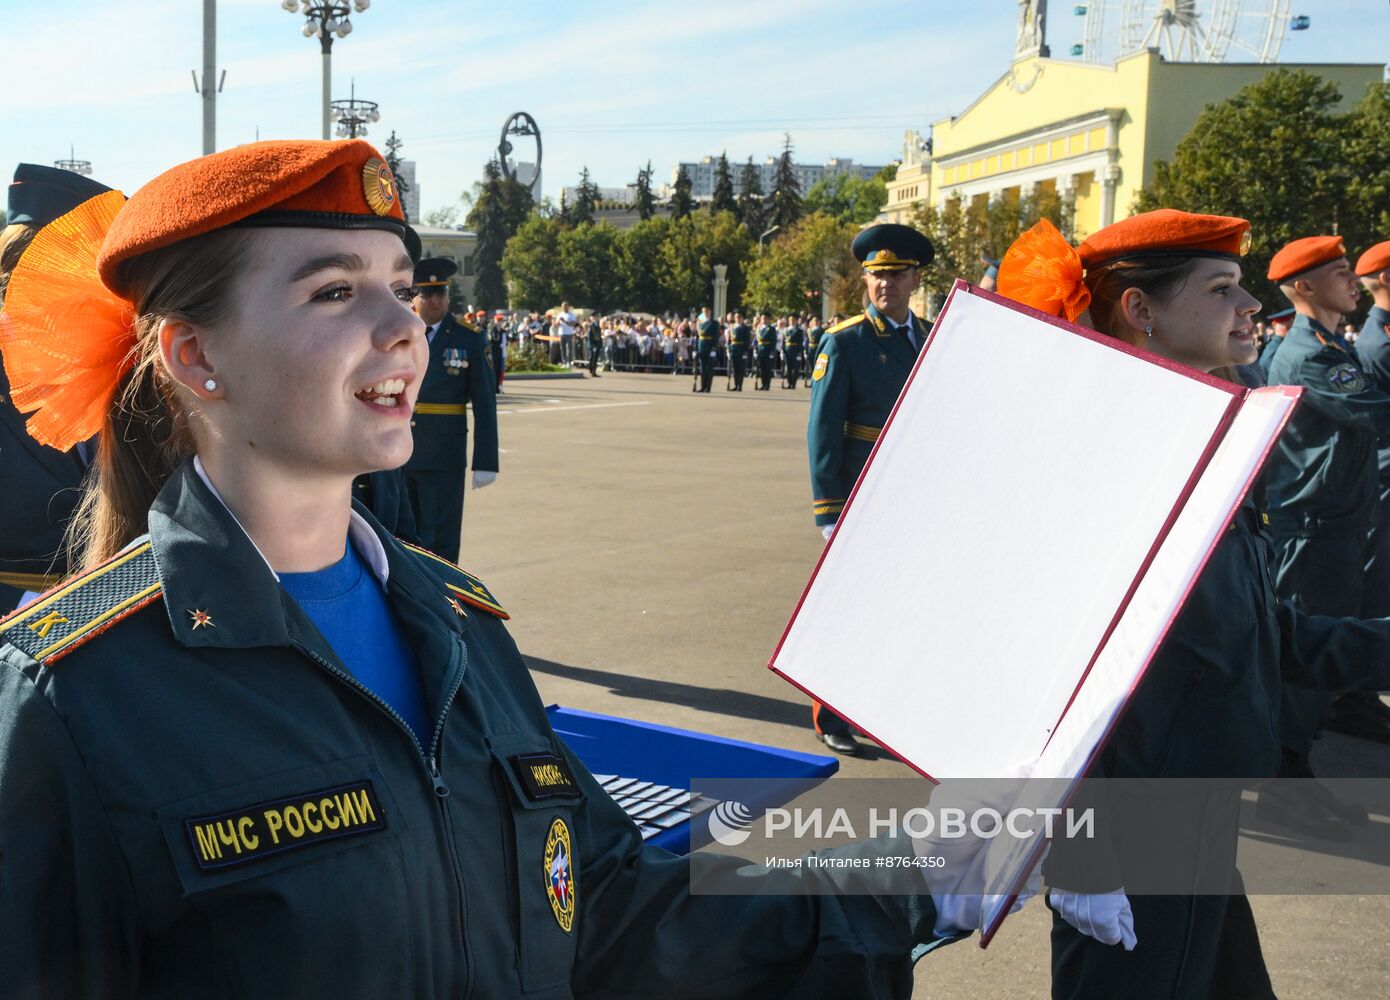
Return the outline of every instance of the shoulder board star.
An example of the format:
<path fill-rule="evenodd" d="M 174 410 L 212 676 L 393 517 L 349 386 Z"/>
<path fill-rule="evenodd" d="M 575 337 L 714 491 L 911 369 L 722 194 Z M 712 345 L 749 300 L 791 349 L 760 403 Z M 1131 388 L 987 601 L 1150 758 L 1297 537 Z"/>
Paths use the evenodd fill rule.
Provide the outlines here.
<path fill-rule="evenodd" d="M 482 582 L 453 563 L 423 548 L 407 543 L 402 543 L 406 549 L 421 559 L 437 575 L 442 577 L 448 590 L 453 597 L 503 620 L 511 618 Z"/>
<path fill-rule="evenodd" d="M 162 587 L 149 541 L 145 540 L 128 548 L 107 562 L 61 585 L 0 622 L 0 643 L 12 645 L 41 663 L 51 664 L 138 610 L 160 599 Z"/>
<path fill-rule="evenodd" d="M 866 317 L 868 313 L 860 313 L 858 315 L 842 321 L 825 330 L 823 335 L 833 334 L 849 328 L 863 321 Z"/>

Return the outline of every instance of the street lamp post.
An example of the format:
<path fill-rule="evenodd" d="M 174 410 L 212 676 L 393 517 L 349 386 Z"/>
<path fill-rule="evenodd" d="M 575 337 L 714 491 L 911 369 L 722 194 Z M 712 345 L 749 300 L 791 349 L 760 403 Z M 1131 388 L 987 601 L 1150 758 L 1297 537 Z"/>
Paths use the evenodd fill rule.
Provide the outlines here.
<path fill-rule="evenodd" d="M 778 225 L 773 225 L 773 226 L 761 234 L 759 238 L 759 252 L 761 255 L 764 245 L 764 241 L 771 235 L 779 231 L 781 227 Z"/>
<path fill-rule="evenodd" d="M 354 0 L 350 2 L 321 2 L 317 0 L 282 0 L 281 6 L 289 13 L 305 15 L 306 21 L 302 30 L 305 37 L 318 37 L 321 43 L 322 61 L 322 139 L 330 139 L 331 50 L 334 37 L 343 38 L 353 30 L 349 16 L 352 11 L 363 12 L 370 6 L 370 0 Z"/>
<path fill-rule="evenodd" d="M 332 101 L 330 118 L 337 123 L 335 133 L 338 138 L 351 138 L 366 137 L 368 133 L 367 125 L 379 120 L 379 107 L 376 102 L 355 98 L 355 81 L 352 85 L 350 99 Z"/>
<path fill-rule="evenodd" d="M 70 158 L 54 161 L 54 167 L 60 169 L 69 171 L 84 176 L 89 176 L 92 172 L 91 162 L 75 159 L 75 147 L 70 146 Z"/>

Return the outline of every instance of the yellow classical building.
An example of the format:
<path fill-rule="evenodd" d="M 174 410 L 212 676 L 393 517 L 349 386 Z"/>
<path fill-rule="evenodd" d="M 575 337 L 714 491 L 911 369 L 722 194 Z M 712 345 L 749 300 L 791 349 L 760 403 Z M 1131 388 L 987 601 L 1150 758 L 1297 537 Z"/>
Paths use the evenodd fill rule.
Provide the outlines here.
<path fill-rule="evenodd" d="M 1031 55 L 1017 59 L 999 80 L 959 115 L 933 123 L 929 194 L 931 202 L 941 206 L 954 197 L 968 202 L 1006 195 L 1025 195 L 1039 188 L 1057 191 L 1073 208 L 1073 226 L 1078 239 L 1128 215 L 1137 192 L 1153 179 L 1154 160 L 1168 160 L 1205 106 L 1222 100 L 1276 69 L 1307 70 L 1339 86 L 1344 106 L 1360 99 L 1369 86 L 1383 79 L 1381 65 L 1333 64 L 1170 63 L 1152 48 L 1105 65 Z M 891 195 L 885 213 L 895 208 Z"/>

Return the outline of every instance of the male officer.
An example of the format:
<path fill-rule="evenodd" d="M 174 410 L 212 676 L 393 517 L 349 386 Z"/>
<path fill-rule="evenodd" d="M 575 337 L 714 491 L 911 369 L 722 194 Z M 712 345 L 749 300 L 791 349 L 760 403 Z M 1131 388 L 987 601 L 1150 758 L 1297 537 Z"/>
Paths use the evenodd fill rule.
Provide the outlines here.
<path fill-rule="evenodd" d="M 1269 384 L 1302 386 L 1302 401 L 1278 441 L 1265 475 L 1270 524 L 1277 555 L 1276 592 L 1307 613 L 1337 616 L 1362 615 L 1368 537 L 1379 511 L 1378 437 L 1390 436 L 1390 395 L 1368 377 L 1355 353 L 1336 332 L 1344 315 L 1356 309 L 1359 287 L 1339 236 L 1318 236 L 1295 240 L 1273 256 L 1268 273 L 1298 313 L 1269 367 Z M 1349 839 L 1348 824 L 1364 824 L 1368 817 L 1362 806 L 1341 802 L 1314 781 L 1273 781 L 1261 790 L 1259 808 L 1262 816 L 1320 838 Z M 1308 758 L 1312 740 L 1325 719 L 1330 697 L 1286 686 L 1281 704 L 1282 778 L 1312 779 Z"/>
<path fill-rule="evenodd" d="M 405 467 L 405 481 L 422 545 L 453 562 L 458 562 L 464 497 L 468 428 L 466 404 L 472 404 L 474 416 L 473 487 L 479 490 L 496 480 L 498 468 L 498 442 L 495 385 L 486 338 L 472 325 L 458 322 L 450 315 L 448 281 L 458 267 L 446 258 L 425 258 L 416 265 L 414 277 L 418 293 L 413 308 L 426 324 L 430 348 L 428 365 L 413 414 L 414 452 Z"/>
<path fill-rule="evenodd" d="M 715 363 L 715 353 L 719 336 L 719 325 L 710 315 L 708 308 L 702 307 L 696 326 L 697 334 L 696 350 L 699 385 L 698 392 L 711 393 Z"/>
<path fill-rule="evenodd" d="M 1258 360 L 1258 364 L 1267 378 L 1274 357 L 1281 346 L 1297 314 L 1295 309 L 1291 307 L 1271 313 L 1267 316 L 1270 329 L 1269 339 L 1262 349 Z"/>
<path fill-rule="evenodd" d="M 808 320 L 807 329 L 807 350 L 805 358 L 805 366 L 802 375 L 809 380 L 810 376 L 810 363 L 817 355 L 820 341 L 826 330 L 819 316 Z"/>
<path fill-rule="evenodd" d="M 870 304 L 865 312 L 830 328 L 820 340 L 813 370 L 807 434 L 815 520 L 827 540 L 927 337 L 928 327 L 910 311 L 908 301 L 919 280 L 919 269 L 929 264 L 935 252 L 930 241 L 915 229 L 899 224 L 880 224 L 859 232 L 850 249 L 864 267 L 864 280 Z M 819 740 L 838 753 L 854 754 L 860 751 L 847 723 L 817 703 L 813 703 L 813 723 Z"/>
<path fill-rule="evenodd" d="M 63 534 L 79 497 L 82 477 L 93 456 L 94 442 L 85 442 L 65 453 L 39 444 L 26 433 L 24 416 L 11 404 L 8 379 L 0 366 L 0 497 L 4 498 L 4 516 L 0 518 L 0 617 L 15 608 L 26 592 L 42 592 L 57 584 L 69 571 L 63 547 Z M 19 164 L 8 192 L 7 223 L 0 241 L 0 302 L 11 272 L 39 229 L 87 200 L 112 189 L 69 171 L 32 164 Z"/>
<path fill-rule="evenodd" d="M 732 382 L 732 391 L 742 391 L 743 382 L 748 372 L 752 355 L 753 333 L 752 328 L 745 322 L 742 313 L 733 313 L 732 318 L 732 326 L 729 332 L 729 352 Z"/>
<path fill-rule="evenodd" d="M 786 388 L 795 389 L 804 364 L 804 356 L 806 340 L 806 331 L 800 324 L 799 318 L 794 316 L 785 332 L 783 341 L 785 384 Z"/>
<path fill-rule="evenodd" d="M 585 325 L 588 368 L 591 377 L 599 378 L 597 369 L 603 347 L 602 332 L 599 316 L 596 311 L 590 316 Z"/>
<path fill-rule="evenodd" d="M 1373 302 L 1355 345 L 1355 352 L 1364 370 L 1382 390 L 1390 392 L 1390 240 L 1371 247 L 1357 261 L 1354 270 Z M 1390 439 L 1379 442 L 1379 512 L 1369 536 L 1361 617 L 1372 618 L 1390 616 Z M 1339 696 L 1329 711 L 1328 729 L 1390 744 L 1390 711 L 1374 691 L 1352 691 Z"/>
<path fill-rule="evenodd" d="M 757 363 L 759 383 L 756 388 L 765 391 L 770 390 L 777 353 L 776 329 L 769 324 L 767 315 L 759 315 L 756 333 L 757 343 Z"/>

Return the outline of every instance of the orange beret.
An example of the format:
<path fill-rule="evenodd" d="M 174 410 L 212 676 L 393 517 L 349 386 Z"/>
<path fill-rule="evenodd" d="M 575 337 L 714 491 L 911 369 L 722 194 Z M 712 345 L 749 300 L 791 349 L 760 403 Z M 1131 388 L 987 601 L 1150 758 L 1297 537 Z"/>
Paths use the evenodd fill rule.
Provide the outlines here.
<path fill-rule="evenodd" d="M 1080 244 L 1078 251 L 1084 267 L 1089 271 L 1118 261 L 1154 257 L 1213 257 L 1237 261 L 1249 250 L 1250 226 L 1248 220 L 1232 217 L 1194 214 L 1171 209 L 1160 209 L 1133 216 L 1099 230 Z"/>
<path fill-rule="evenodd" d="M 1282 283 L 1315 268 L 1343 257 L 1346 253 L 1343 239 L 1339 236 L 1314 236 L 1295 240 L 1281 248 L 1271 259 L 1267 275 L 1270 280 Z"/>
<path fill-rule="evenodd" d="M 1373 246 L 1362 254 L 1355 264 L 1355 272 L 1358 276 L 1371 277 L 1383 271 L 1390 270 L 1390 241 L 1384 241 Z"/>
<path fill-rule="evenodd" d="M 399 192 L 392 173 L 377 150 L 364 140 L 334 140 L 261 141 L 192 160 L 166 171 L 139 189 L 118 214 L 103 242 L 97 263 L 101 281 L 116 294 L 123 294 L 119 265 L 137 255 L 229 226 L 272 226 L 343 229 L 374 228 L 399 234 L 413 257 L 419 259 L 419 238 L 405 223 Z"/>

